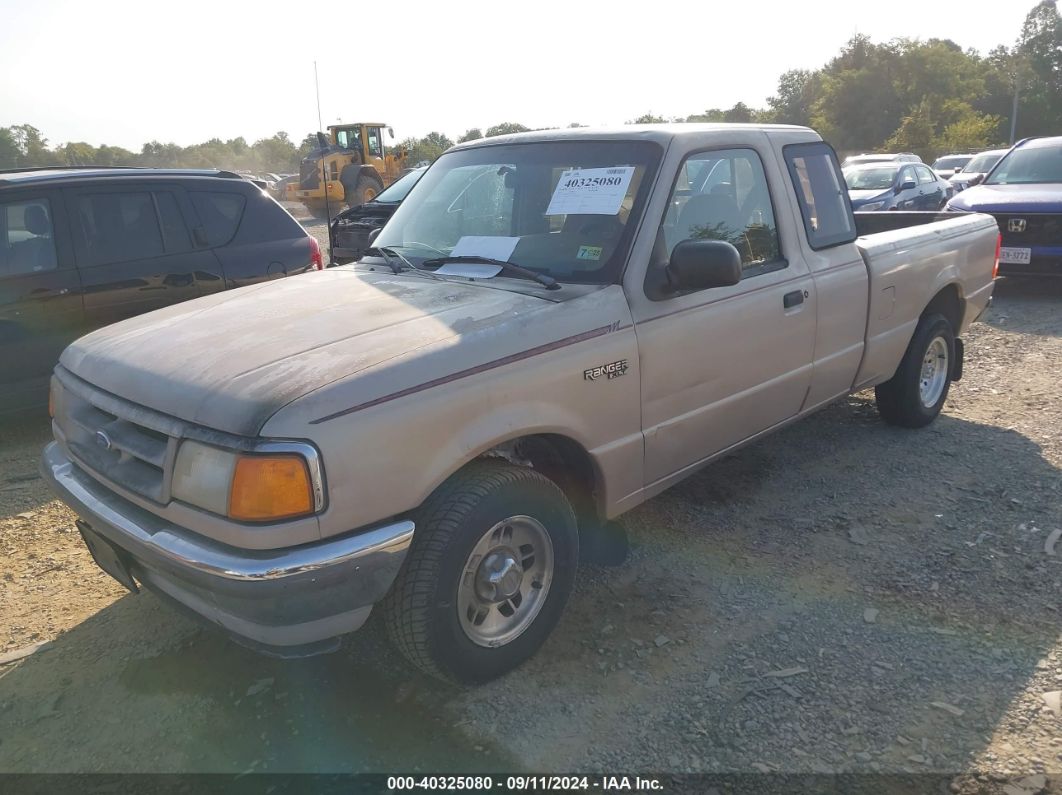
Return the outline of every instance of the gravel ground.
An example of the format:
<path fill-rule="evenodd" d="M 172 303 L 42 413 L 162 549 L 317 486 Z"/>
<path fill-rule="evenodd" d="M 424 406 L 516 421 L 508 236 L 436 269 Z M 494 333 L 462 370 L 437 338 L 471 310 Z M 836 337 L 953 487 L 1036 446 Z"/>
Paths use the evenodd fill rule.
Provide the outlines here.
<path fill-rule="evenodd" d="M 921 432 L 889 428 L 877 418 L 871 394 L 859 394 L 710 467 L 624 517 L 633 553 L 621 568 L 585 570 L 560 627 L 537 657 L 513 674 L 478 689 L 452 689 L 413 673 L 385 644 L 375 624 L 353 636 L 335 656 L 287 663 L 255 656 L 174 614 L 149 595 L 128 595 L 93 566 L 73 527 L 73 517 L 36 478 L 36 456 L 48 436 L 46 417 L 0 425 L 0 542 L 6 563 L 0 583 L 0 653 L 48 640 L 40 652 L 0 669 L 0 771 L 242 771 L 459 770 L 722 772 L 935 772 L 949 775 L 953 792 L 1033 793 L 1062 779 L 1062 646 L 1059 642 L 1062 543 L 1053 549 L 1062 521 L 1059 374 L 1062 363 L 1062 285 L 1002 282 L 992 311 L 968 334 L 966 378 L 954 385 L 941 419 Z"/>

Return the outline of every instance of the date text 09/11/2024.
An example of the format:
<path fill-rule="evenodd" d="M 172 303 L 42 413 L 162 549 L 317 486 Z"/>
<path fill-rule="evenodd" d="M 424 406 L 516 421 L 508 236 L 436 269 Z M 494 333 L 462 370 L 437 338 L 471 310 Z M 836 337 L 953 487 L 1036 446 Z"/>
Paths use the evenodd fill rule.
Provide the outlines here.
<path fill-rule="evenodd" d="M 438 791 L 488 791 L 511 792 L 540 791 L 629 791 L 658 792 L 664 789 L 663 784 L 659 779 L 651 777 L 617 775 L 593 777 L 585 776 L 534 776 L 522 775 L 508 776 L 504 779 L 486 776 L 388 776 L 387 789 L 392 792 L 433 790 Z"/>

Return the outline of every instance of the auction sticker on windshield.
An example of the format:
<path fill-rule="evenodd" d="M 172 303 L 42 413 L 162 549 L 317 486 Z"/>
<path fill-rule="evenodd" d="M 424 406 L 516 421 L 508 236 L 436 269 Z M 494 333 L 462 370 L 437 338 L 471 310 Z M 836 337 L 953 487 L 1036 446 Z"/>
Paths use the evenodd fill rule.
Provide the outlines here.
<path fill-rule="evenodd" d="M 636 168 L 628 166 L 607 168 L 573 169 L 562 172 L 545 215 L 614 215 L 618 214 Z"/>

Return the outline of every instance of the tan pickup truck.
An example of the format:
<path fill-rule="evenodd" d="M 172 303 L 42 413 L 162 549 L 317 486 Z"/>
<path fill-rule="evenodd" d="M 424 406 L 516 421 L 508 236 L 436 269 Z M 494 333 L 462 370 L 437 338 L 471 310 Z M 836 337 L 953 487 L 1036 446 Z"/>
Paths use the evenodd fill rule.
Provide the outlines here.
<path fill-rule="evenodd" d="M 56 491 L 80 515 L 79 528 L 100 566 L 134 591 L 143 585 L 251 646 L 287 657 L 329 650 L 379 605 L 391 638 L 412 662 L 434 675 L 471 683 L 499 675 L 533 655 L 556 624 L 576 579 L 580 546 L 606 523 L 722 455 L 857 390 L 874 387 L 882 418 L 912 428 L 933 421 L 963 366 L 960 336 L 989 304 L 996 264 L 998 230 L 991 216 L 906 213 L 853 215 L 835 154 L 813 131 L 796 126 L 679 125 L 540 132 L 488 139 L 453 148 L 432 165 L 376 239 L 371 254 L 355 264 L 203 298 L 101 329 L 70 345 L 55 371 L 51 393 L 55 441 L 44 450 L 42 469 Z"/>

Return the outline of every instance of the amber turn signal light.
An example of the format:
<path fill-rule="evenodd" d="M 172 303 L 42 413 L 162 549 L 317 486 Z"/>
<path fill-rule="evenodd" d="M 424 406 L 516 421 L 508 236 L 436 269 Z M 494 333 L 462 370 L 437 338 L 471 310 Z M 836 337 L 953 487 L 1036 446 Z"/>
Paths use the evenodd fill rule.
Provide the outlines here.
<path fill-rule="evenodd" d="M 229 517 L 241 521 L 259 522 L 284 519 L 313 513 L 314 503 L 310 475 L 305 459 L 297 455 L 241 455 L 237 459 L 232 481 L 229 504 Z"/>

